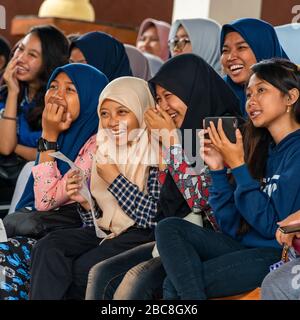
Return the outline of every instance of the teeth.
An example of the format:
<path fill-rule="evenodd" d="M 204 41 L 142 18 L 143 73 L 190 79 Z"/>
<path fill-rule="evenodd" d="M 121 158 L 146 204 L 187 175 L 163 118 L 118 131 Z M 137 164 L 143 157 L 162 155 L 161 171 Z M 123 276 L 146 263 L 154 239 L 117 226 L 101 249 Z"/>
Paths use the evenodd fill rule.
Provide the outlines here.
<path fill-rule="evenodd" d="M 174 114 L 170 114 L 171 118 L 175 118 L 177 115 L 177 113 L 172 113 Z"/>
<path fill-rule="evenodd" d="M 235 70 L 243 68 L 243 65 L 239 64 L 234 65 L 230 66 L 230 70 L 232 71 L 236 71 Z"/>
<path fill-rule="evenodd" d="M 261 114 L 261 111 L 254 111 L 250 113 L 251 115 L 251 117 L 255 117 Z"/>
<path fill-rule="evenodd" d="M 126 130 L 121 130 L 117 131 L 111 130 L 112 134 L 115 135 L 120 135 L 126 133 Z"/>

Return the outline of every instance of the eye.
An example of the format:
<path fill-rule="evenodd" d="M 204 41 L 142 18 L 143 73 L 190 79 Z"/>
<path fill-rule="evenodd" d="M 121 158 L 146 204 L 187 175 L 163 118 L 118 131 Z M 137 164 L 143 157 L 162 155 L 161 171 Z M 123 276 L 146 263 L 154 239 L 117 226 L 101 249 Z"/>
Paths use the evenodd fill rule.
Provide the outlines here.
<path fill-rule="evenodd" d="M 248 92 L 247 94 L 246 92 L 246 96 L 247 100 L 250 99 L 251 95 L 252 94 Z"/>
<path fill-rule="evenodd" d="M 170 93 L 166 93 L 165 96 L 166 99 L 168 99 L 172 97 L 172 94 Z"/>
<path fill-rule="evenodd" d="M 49 89 L 57 89 L 58 86 L 54 83 L 51 83 L 49 87 Z"/>
<path fill-rule="evenodd" d="M 123 116 L 128 114 L 129 112 L 128 111 L 124 109 L 121 109 L 117 112 L 121 115 L 123 115 Z"/>
<path fill-rule="evenodd" d="M 104 118 L 107 118 L 108 116 L 108 112 L 106 111 L 100 111 L 100 116 Z"/>
<path fill-rule="evenodd" d="M 249 47 L 245 45 L 241 45 L 237 47 L 239 48 L 237 49 L 242 50 L 250 48 Z"/>
<path fill-rule="evenodd" d="M 261 87 L 260 88 L 259 87 L 257 91 L 259 92 L 257 93 L 261 93 L 265 91 L 265 89 Z"/>
<path fill-rule="evenodd" d="M 36 54 L 32 53 L 29 53 L 29 57 L 30 56 L 34 58 L 37 58 Z"/>
<path fill-rule="evenodd" d="M 158 96 L 156 98 L 156 102 L 159 104 L 160 103 L 162 99 Z"/>
<path fill-rule="evenodd" d="M 75 92 L 76 93 L 77 92 L 75 88 L 73 87 L 67 87 L 66 90 L 67 92 L 71 92 L 71 93 Z"/>
<path fill-rule="evenodd" d="M 222 48 L 221 54 L 222 53 L 223 54 L 224 53 L 228 53 L 229 51 L 229 49 L 227 48 Z"/>

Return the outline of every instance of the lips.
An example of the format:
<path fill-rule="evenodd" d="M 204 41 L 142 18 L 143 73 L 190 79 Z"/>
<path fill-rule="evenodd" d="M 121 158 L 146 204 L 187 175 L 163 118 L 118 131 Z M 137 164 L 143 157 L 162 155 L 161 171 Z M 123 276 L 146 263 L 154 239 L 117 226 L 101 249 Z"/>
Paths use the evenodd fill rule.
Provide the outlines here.
<path fill-rule="evenodd" d="M 16 70 L 18 74 L 23 74 L 28 72 L 29 70 L 30 69 L 23 67 L 25 66 L 18 65 L 17 66 Z"/>
<path fill-rule="evenodd" d="M 252 120 L 255 119 L 262 114 L 262 111 L 258 110 L 253 110 L 249 112 L 249 115 Z"/>

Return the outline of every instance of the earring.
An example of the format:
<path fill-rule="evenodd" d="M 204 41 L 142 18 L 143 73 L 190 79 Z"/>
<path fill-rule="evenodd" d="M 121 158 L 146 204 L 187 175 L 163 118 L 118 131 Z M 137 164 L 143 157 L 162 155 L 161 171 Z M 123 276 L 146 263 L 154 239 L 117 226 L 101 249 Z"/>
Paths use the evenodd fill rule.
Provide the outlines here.
<path fill-rule="evenodd" d="M 285 112 L 289 113 L 290 111 L 290 107 L 287 107 L 287 111 Z"/>

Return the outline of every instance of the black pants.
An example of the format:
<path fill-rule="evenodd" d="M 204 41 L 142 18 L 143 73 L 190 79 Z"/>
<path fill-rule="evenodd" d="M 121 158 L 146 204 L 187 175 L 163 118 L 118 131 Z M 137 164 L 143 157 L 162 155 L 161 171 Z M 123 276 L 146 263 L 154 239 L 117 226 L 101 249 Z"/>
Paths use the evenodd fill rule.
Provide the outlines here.
<path fill-rule="evenodd" d="M 31 277 L 29 299 L 37 300 L 84 299 L 89 270 L 97 263 L 134 247 L 140 244 L 154 240 L 154 235 L 151 229 L 141 229 L 132 227 L 115 238 L 105 240 L 99 247 L 100 239 L 96 237 L 94 227 L 90 228 L 82 228 L 59 230 L 52 232 L 42 239 L 34 246 L 31 257 L 31 267 L 30 269 Z"/>

